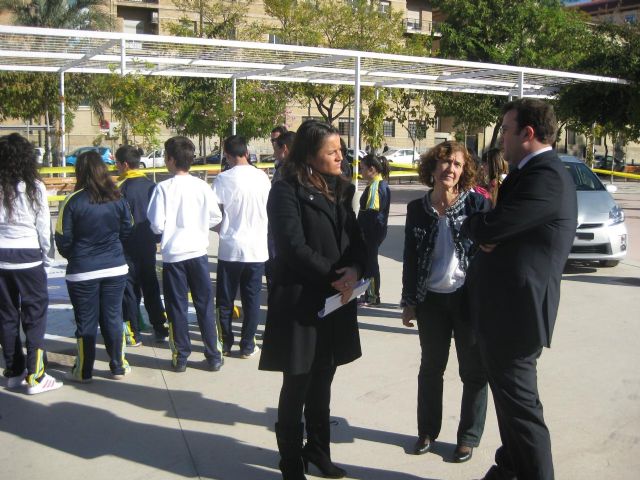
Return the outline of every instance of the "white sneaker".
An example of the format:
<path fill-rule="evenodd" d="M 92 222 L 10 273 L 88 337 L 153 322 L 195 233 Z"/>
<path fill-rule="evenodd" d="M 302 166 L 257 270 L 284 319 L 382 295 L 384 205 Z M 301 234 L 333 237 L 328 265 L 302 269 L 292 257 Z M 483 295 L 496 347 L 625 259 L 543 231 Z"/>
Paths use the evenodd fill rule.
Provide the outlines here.
<path fill-rule="evenodd" d="M 7 388 L 12 389 L 18 388 L 24 386 L 26 386 L 26 382 L 25 379 L 28 373 L 26 369 L 19 375 L 14 377 L 8 377 L 6 380 L 6 384 Z"/>
<path fill-rule="evenodd" d="M 254 356 L 260 351 L 260 347 L 257 345 L 255 345 L 254 349 L 252 352 L 248 353 L 241 353 L 240 357 L 243 359 L 248 359 Z"/>
<path fill-rule="evenodd" d="M 27 394 L 32 395 L 42 393 L 49 391 L 55 390 L 63 386 L 63 382 L 58 381 L 53 377 L 45 373 L 41 380 L 35 385 L 29 385 L 27 389 Z"/>

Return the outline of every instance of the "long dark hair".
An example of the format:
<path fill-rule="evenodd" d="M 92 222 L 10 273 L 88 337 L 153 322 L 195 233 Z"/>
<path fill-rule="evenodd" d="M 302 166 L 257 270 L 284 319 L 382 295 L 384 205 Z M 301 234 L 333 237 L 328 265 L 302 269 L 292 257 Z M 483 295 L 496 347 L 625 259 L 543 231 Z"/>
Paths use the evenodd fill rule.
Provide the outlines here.
<path fill-rule="evenodd" d="M 284 177 L 296 177 L 299 183 L 306 186 L 314 188 L 328 198 L 332 200 L 341 193 L 348 181 L 340 176 L 338 177 L 335 192 L 331 191 L 324 177 L 309 165 L 308 160 L 316 156 L 327 138 L 334 135 L 339 135 L 339 131 L 334 127 L 327 123 L 314 120 L 308 120 L 303 122 L 297 131 L 289 157 L 283 168 Z"/>
<path fill-rule="evenodd" d="M 105 203 L 119 199 L 121 195 L 119 191 L 111 178 L 107 169 L 99 153 L 95 151 L 87 151 L 78 156 L 75 168 L 76 178 L 76 185 L 75 190 L 85 189 L 89 194 L 91 203 Z"/>
<path fill-rule="evenodd" d="M 41 179 L 37 169 L 36 153 L 33 146 L 28 140 L 16 133 L 0 137 L 0 195 L 9 220 L 13 217 L 14 201 L 18 194 L 18 185 L 21 181 L 25 182 L 27 198 L 33 207 L 40 206 L 42 201 L 47 201 L 41 197 L 36 182 Z"/>
<path fill-rule="evenodd" d="M 388 180 L 390 171 L 388 161 L 386 157 L 374 154 L 368 154 L 360 160 L 365 165 L 370 168 L 372 167 L 376 169 L 377 172 L 381 174 L 384 179 Z"/>

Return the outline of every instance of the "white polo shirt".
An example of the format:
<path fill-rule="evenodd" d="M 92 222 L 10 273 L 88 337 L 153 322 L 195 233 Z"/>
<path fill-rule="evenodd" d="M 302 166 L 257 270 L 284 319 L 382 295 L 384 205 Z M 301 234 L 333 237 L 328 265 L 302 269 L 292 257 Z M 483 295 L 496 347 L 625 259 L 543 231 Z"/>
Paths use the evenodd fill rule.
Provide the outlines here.
<path fill-rule="evenodd" d="M 265 262 L 268 258 L 267 236 L 268 224 L 266 207 L 271 183 L 265 172 L 250 165 L 239 165 L 218 175 L 215 180 L 212 187 L 218 201 L 223 207 L 223 218 L 220 229 L 219 249 L 218 258 L 223 261 L 244 262 Z"/>

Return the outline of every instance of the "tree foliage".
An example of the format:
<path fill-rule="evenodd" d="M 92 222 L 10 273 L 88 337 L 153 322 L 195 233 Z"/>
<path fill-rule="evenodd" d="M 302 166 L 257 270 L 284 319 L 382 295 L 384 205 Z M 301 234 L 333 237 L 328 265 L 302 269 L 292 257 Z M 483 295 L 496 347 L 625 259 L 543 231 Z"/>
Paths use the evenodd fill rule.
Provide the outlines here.
<path fill-rule="evenodd" d="M 276 35 L 282 43 L 380 52 L 400 52 L 405 45 L 403 33 L 402 13 L 393 11 L 381 13 L 379 0 L 356 0 L 349 2 L 338 0 L 320 0 L 310 1 L 288 0 L 264 0 L 265 11 L 274 21 L 273 25 L 266 28 L 266 32 Z M 353 87 L 341 86 L 302 84 L 293 86 L 291 90 L 302 104 L 312 103 L 327 122 L 332 123 L 346 111 L 353 103 Z M 356 68 L 345 64 L 344 68 Z"/>
<path fill-rule="evenodd" d="M 557 0 L 521 0 L 517 2 L 506 0 L 433 0 L 432 5 L 440 9 L 446 16 L 440 27 L 442 34 L 437 55 L 447 58 L 539 68 L 573 70 L 588 53 L 587 43 L 591 35 L 583 14 L 573 9 L 567 9 Z M 485 127 L 497 121 L 506 98 L 447 93 L 438 96 L 436 103 L 440 114 L 453 116 L 457 125 L 464 129 Z M 494 129 L 492 144 L 496 141 L 498 129 Z"/>
<path fill-rule="evenodd" d="M 250 40 L 255 39 L 255 35 L 246 22 L 246 16 L 249 6 L 249 0 L 173 0 L 174 5 L 181 14 L 180 20 L 168 23 L 168 29 L 172 35 L 181 36 L 196 36 L 201 38 L 234 39 Z M 197 19 L 195 29 L 192 19 L 189 14 L 195 14 Z"/>
<path fill-rule="evenodd" d="M 582 59 L 576 67 L 583 72 L 617 77 L 629 81 L 629 85 L 623 85 L 600 83 L 588 83 L 569 86 L 560 92 L 557 107 L 559 114 L 576 130 L 587 134 L 595 126 L 603 136 L 609 135 L 615 138 L 620 136 L 627 141 L 634 141 L 640 139 L 640 25 L 627 24 L 623 25 L 603 24 L 595 27 L 587 48 L 590 54 Z"/>
<path fill-rule="evenodd" d="M 17 25 L 50 28 L 60 28 L 90 30 L 100 30 L 107 29 L 111 24 L 111 20 L 108 14 L 108 5 L 106 0 L 0 0 L 0 11 L 8 11 L 13 17 L 13 23 Z"/>
<path fill-rule="evenodd" d="M 417 141 L 425 138 L 428 128 L 435 125 L 435 119 L 433 105 L 433 96 L 432 92 L 395 89 L 390 91 L 389 99 L 391 104 L 391 111 L 393 116 L 407 132 L 412 142 L 414 150 Z"/>

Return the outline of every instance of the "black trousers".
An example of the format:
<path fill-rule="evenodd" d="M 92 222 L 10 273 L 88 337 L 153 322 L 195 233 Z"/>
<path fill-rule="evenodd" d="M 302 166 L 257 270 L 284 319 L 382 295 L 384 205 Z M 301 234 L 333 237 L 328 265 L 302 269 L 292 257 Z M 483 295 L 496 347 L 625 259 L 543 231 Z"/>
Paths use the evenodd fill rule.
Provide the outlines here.
<path fill-rule="evenodd" d="M 138 323 L 138 313 L 141 291 L 144 298 L 145 308 L 148 314 L 149 320 L 155 331 L 162 332 L 166 318 L 165 310 L 161 298 L 159 285 L 156 273 L 156 263 L 155 250 L 148 251 L 131 253 L 126 256 L 129 269 L 123 301 L 123 317 L 131 328 L 134 338 L 138 338 L 139 334 Z"/>
<path fill-rule="evenodd" d="M 43 264 L 32 268 L 11 270 L 5 269 L 0 269 L 0 341 L 6 366 L 5 375 L 11 377 L 20 375 L 26 368 L 29 376 L 27 380 L 31 383 L 40 379 L 44 373 L 45 365 L 44 342 L 48 304 L 47 277 Z M 27 353 L 26 360 L 22 348 L 20 333 L 20 323 L 25 333 Z"/>
<path fill-rule="evenodd" d="M 520 354 L 506 354 L 497 346 L 480 337 L 479 342 L 482 361 L 486 369 L 494 400 L 502 444 L 496 454 L 497 467 L 493 467 L 488 477 L 493 479 L 514 478 L 521 480 L 554 480 L 550 435 L 543 417 L 543 408 L 539 397 L 537 385 L 537 360 L 541 353 L 542 348 Z"/>
<path fill-rule="evenodd" d="M 214 315 L 214 297 L 210 278 L 207 254 L 202 256 L 178 262 L 163 264 L 163 285 L 165 302 L 170 330 L 170 347 L 172 351 L 172 362 L 173 366 L 186 362 L 191 352 L 191 346 L 188 323 L 188 293 L 190 289 L 204 348 L 204 354 L 207 359 L 221 360 L 222 350 L 218 335 L 218 329 Z"/>
<path fill-rule="evenodd" d="M 297 375 L 283 373 L 283 383 L 280 394 L 278 408 L 278 424 L 292 427 L 300 424 L 303 411 L 328 411 L 330 406 L 331 386 L 336 370 L 336 366 L 314 366 L 309 373 Z"/>
<path fill-rule="evenodd" d="M 478 446 L 483 433 L 486 415 L 488 387 L 486 375 L 482 367 L 477 344 L 474 339 L 471 326 L 465 317 L 465 300 L 461 288 L 455 292 L 446 294 L 428 292 L 424 302 L 417 306 L 417 321 L 422 353 L 420 369 L 418 377 L 418 401 L 417 414 L 419 435 L 436 439 L 440 432 L 442 422 L 443 400 L 443 376 L 447 365 L 452 333 L 454 337 L 459 365 L 459 374 L 463 384 L 463 390 L 457 438 L 458 445 L 474 447 Z"/>

